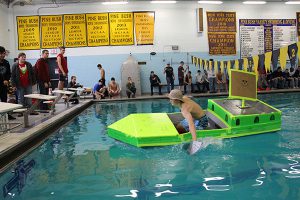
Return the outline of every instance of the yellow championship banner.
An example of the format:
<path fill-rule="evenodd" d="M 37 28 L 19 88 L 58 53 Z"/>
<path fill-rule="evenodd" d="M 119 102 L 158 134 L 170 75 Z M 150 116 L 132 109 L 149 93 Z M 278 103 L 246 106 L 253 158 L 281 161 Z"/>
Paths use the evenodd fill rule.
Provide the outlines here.
<path fill-rule="evenodd" d="M 63 46 L 63 16 L 61 15 L 54 15 L 52 16 L 40 16 L 41 26 L 41 48 L 45 49 L 48 48 L 56 48 L 62 46 Z"/>
<path fill-rule="evenodd" d="M 154 25 L 155 13 L 153 12 L 136 12 L 138 13 L 134 13 L 134 17 L 135 33 L 137 45 L 152 45 L 154 40 Z"/>
<path fill-rule="evenodd" d="M 63 15 L 64 19 L 64 35 L 65 47 L 82 47 L 87 46 L 86 33 L 86 21 L 85 14 L 70 14 L 66 15 Z"/>
<path fill-rule="evenodd" d="M 100 13 L 98 14 L 86 14 L 87 30 L 88 47 L 89 46 L 102 46 L 109 45 L 109 28 L 108 13 Z"/>
<path fill-rule="evenodd" d="M 18 49 L 21 50 L 31 50 L 40 49 L 40 40 L 39 21 L 39 16 L 18 16 L 17 19 L 18 39 Z"/>
<path fill-rule="evenodd" d="M 122 12 L 118 13 L 109 13 L 110 31 L 110 45 L 132 45 L 134 44 L 133 27 L 133 14 L 132 12 L 128 12 L 120 13 Z"/>

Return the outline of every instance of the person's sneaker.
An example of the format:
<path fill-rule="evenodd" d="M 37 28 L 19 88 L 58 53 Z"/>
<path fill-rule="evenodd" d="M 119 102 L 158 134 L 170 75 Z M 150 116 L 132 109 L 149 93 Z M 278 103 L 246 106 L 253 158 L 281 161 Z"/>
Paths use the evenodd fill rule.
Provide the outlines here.
<path fill-rule="evenodd" d="M 31 112 L 30 115 L 39 115 L 39 113 L 37 112 Z"/>
<path fill-rule="evenodd" d="M 16 118 L 9 114 L 8 115 L 8 120 L 15 120 Z"/>

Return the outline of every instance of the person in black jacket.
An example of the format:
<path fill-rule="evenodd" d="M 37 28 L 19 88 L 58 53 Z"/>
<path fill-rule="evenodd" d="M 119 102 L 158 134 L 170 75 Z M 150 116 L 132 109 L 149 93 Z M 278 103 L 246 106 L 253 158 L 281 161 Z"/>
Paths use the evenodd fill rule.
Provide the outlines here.
<path fill-rule="evenodd" d="M 4 59 L 6 55 L 6 51 L 4 47 L 0 46 L 0 94 L 1 102 L 7 102 L 7 98 L 8 86 L 11 75 L 10 65 L 8 61 Z"/>
<path fill-rule="evenodd" d="M 11 76 L 11 83 L 13 87 L 17 90 L 18 96 L 18 103 L 23 105 L 25 107 L 31 107 L 32 103 L 31 99 L 23 97 L 25 96 L 23 95 L 32 94 L 32 85 L 34 85 L 36 81 L 34 71 L 32 66 L 31 63 L 27 62 L 26 59 L 26 54 L 24 53 L 19 53 L 18 57 L 18 61 L 16 62 L 12 65 Z M 33 114 L 34 115 L 39 113 L 33 112 L 31 114 Z"/>
<path fill-rule="evenodd" d="M 161 89 L 162 85 L 161 87 L 161 82 L 159 78 L 154 72 L 155 71 L 151 71 L 150 77 L 149 80 L 150 78 L 151 90 L 151 97 L 153 94 L 153 87 L 157 87 L 155 86 L 159 87 L 159 95 L 162 95 Z"/>
<path fill-rule="evenodd" d="M 1 102 L 7 102 L 7 98 L 9 82 L 11 75 L 11 71 L 9 62 L 5 59 L 4 59 L 6 55 L 6 50 L 4 47 L 0 46 L 0 96 Z M 9 114 L 8 117 L 8 119 L 15 119 L 14 117 Z"/>
<path fill-rule="evenodd" d="M 80 88 L 84 87 L 78 83 L 76 83 L 77 78 L 75 77 L 77 76 L 71 76 L 71 80 L 68 84 L 68 88 L 77 88 L 82 87 Z M 79 97 L 76 91 L 75 92 L 75 93 L 72 99 L 70 99 L 70 102 L 72 102 L 72 104 L 78 104 L 79 102 Z"/>
<path fill-rule="evenodd" d="M 300 80 L 299 82 L 300 78 L 300 66 L 298 66 L 298 67 L 295 71 L 293 75 L 295 83 L 295 88 L 298 88 L 300 84 L 299 85 Z"/>

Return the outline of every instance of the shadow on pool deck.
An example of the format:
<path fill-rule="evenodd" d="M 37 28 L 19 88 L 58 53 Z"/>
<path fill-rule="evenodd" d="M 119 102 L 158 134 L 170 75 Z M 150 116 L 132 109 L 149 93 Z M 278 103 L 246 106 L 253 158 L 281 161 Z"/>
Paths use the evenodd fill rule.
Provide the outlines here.
<path fill-rule="evenodd" d="M 0 174 L 11 164 L 19 158 L 41 144 L 44 140 L 56 130 L 69 121 L 95 102 L 127 101 L 157 99 L 167 99 L 166 93 L 165 95 L 143 95 L 139 97 L 129 99 L 126 97 L 115 99 L 105 99 L 97 101 L 93 100 L 91 96 L 86 96 L 85 99 L 82 99 L 79 104 L 75 105 L 70 104 L 68 109 L 64 103 L 60 102 L 56 105 L 56 111 L 54 115 L 52 115 L 49 113 L 41 113 L 35 116 L 29 116 L 30 127 L 24 128 L 21 126 L 10 131 L 10 133 L 5 133 L 0 136 Z M 229 93 L 212 93 L 214 94 L 206 93 L 191 93 L 186 96 L 200 97 L 221 96 L 227 96 Z M 266 91 L 259 91 L 258 94 L 275 93 L 300 92 L 300 88 L 296 89 L 285 89 Z M 10 122 L 15 122 L 22 123 L 24 117 L 17 117 L 15 113 L 14 115 L 17 119 Z"/>

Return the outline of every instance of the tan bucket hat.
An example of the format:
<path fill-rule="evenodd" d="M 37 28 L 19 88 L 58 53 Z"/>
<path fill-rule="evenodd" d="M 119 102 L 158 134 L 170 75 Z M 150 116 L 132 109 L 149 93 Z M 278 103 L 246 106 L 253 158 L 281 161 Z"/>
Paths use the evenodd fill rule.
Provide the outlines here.
<path fill-rule="evenodd" d="M 170 90 L 172 91 L 167 95 L 169 99 L 178 100 L 183 101 L 183 95 L 181 90 L 177 89 L 172 89 L 174 90 Z"/>

